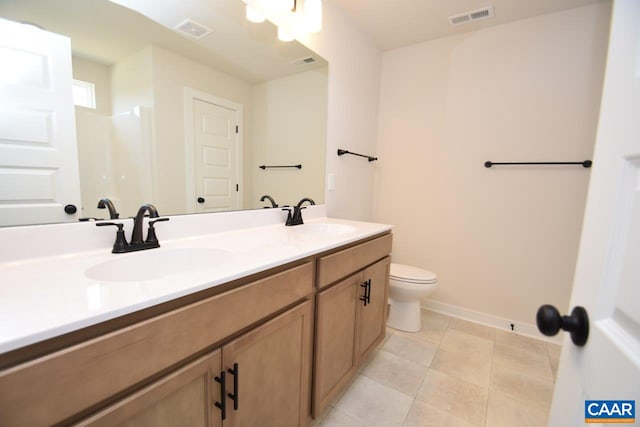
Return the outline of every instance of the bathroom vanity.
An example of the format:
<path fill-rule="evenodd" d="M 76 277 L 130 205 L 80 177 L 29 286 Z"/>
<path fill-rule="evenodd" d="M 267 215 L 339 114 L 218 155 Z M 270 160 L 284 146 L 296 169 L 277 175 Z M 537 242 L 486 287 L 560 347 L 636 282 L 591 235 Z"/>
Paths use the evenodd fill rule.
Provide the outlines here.
<path fill-rule="evenodd" d="M 65 424 L 96 425 L 306 426 L 311 414 L 319 415 L 334 396 L 347 385 L 359 365 L 384 337 L 391 227 L 384 225 L 318 218 L 296 227 L 272 224 L 162 242 L 163 247 L 136 254 L 113 255 L 102 250 L 51 258 L 47 257 L 0 264 L 2 283 L 22 277 L 22 291 L 4 295 L 0 305 L 16 317 L 16 331 L 8 332 L 8 315 L 1 315 L 0 368 L 0 425 L 9 426 Z M 149 258 L 172 264 L 157 251 L 182 257 L 188 272 L 172 271 L 147 280 L 126 276 L 124 257 L 133 257 L 143 268 Z M 37 280 L 47 281 L 61 299 L 48 299 L 37 294 L 43 284 Z M 32 296 L 37 309 L 23 307 L 23 320 L 15 304 Z M 203 254 L 212 258 L 213 267 L 198 265 Z M 216 249 L 224 260 L 215 264 L 216 253 Z M 53 325 L 49 322 L 57 316 L 64 319 Z M 28 318 L 40 311 L 40 319 Z M 67 307 L 56 304 L 67 299 Z M 75 293 L 82 290 L 84 301 Z"/>

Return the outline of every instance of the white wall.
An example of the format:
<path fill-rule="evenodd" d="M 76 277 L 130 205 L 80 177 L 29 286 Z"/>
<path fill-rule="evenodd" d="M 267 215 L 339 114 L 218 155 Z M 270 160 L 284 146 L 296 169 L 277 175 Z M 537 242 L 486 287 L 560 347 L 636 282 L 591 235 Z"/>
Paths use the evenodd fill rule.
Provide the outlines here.
<path fill-rule="evenodd" d="M 425 267 L 438 275 L 440 286 L 433 301 L 530 324 L 539 305 L 548 302 L 567 312 L 590 170 L 577 166 L 484 168 L 484 161 L 581 161 L 592 157 L 607 46 L 610 3 L 596 4 L 385 52 L 383 57 L 378 148 L 380 159 L 374 213 L 375 221 L 394 224 L 393 261 Z"/>
<path fill-rule="evenodd" d="M 151 46 L 148 46 L 143 49 L 119 60 L 111 66 L 111 97 L 112 115 L 130 111 L 137 106 L 141 105 L 147 107 L 153 106 L 154 102 L 153 97 L 151 59 Z"/>
<path fill-rule="evenodd" d="M 372 41 L 362 34 L 340 8 L 329 2 L 323 2 L 323 30 L 300 41 L 329 61 L 329 85 L 327 123 L 326 174 L 335 174 L 336 187 L 334 191 L 325 191 L 325 201 L 329 216 L 360 220 L 372 220 L 373 189 L 373 182 L 375 171 L 375 164 L 353 156 L 337 156 L 336 151 L 340 148 L 375 156 L 376 148 L 378 111 L 380 88 L 381 54 Z"/>
<path fill-rule="evenodd" d="M 75 116 L 79 166 L 82 207 L 80 217 L 108 218 L 108 212 L 97 208 L 97 203 L 101 198 L 108 197 L 119 207 L 119 197 L 115 189 L 113 180 L 114 174 L 113 155 L 111 141 L 110 116 L 96 113 L 85 108 L 76 107 Z"/>
<path fill-rule="evenodd" d="M 324 190 L 327 95 L 328 76 L 326 67 L 297 74 L 255 85 L 252 89 L 253 118 L 251 122 L 253 149 L 250 171 L 253 182 L 251 196 L 247 208 L 259 208 L 270 204 L 258 201 L 263 194 L 270 194 L 279 205 L 292 205 L 304 197 L 309 197 L 319 204 L 324 203 Z M 301 163 L 302 169 L 287 168 L 283 169 L 259 169 L 259 165 L 293 165 Z"/>

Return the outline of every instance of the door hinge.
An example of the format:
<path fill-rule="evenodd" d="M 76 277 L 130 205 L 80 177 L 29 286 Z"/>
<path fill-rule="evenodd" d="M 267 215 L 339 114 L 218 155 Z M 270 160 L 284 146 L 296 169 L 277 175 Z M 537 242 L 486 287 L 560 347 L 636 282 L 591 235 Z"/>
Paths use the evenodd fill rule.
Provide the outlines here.
<path fill-rule="evenodd" d="M 239 190 L 239 186 L 240 185 L 236 184 L 236 192 L 240 191 Z"/>
<path fill-rule="evenodd" d="M 236 124 L 235 129 L 236 134 L 240 133 L 239 132 L 239 126 L 237 125 Z"/>

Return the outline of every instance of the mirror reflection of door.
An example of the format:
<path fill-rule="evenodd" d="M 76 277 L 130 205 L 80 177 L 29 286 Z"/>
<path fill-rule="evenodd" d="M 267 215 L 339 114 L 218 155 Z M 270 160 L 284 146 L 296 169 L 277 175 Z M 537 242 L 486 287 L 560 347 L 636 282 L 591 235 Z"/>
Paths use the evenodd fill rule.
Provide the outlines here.
<path fill-rule="evenodd" d="M 193 98 L 193 118 L 190 122 L 193 126 L 193 169 L 187 165 L 187 180 L 194 180 L 194 192 L 188 195 L 195 203 L 195 212 L 212 212 L 234 210 L 240 209 L 240 174 L 239 161 L 241 156 L 239 127 L 240 117 L 240 108 L 232 103 L 212 97 L 208 99 Z"/>
<path fill-rule="evenodd" d="M 40 30 L 30 26 L 0 19 L 0 85 L 1 89 L 0 108 L 0 225 L 11 225 L 76 221 L 80 207 L 80 194 L 74 114 L 72 98 L 71 57 L 70 40 L 66 37 Z"/>

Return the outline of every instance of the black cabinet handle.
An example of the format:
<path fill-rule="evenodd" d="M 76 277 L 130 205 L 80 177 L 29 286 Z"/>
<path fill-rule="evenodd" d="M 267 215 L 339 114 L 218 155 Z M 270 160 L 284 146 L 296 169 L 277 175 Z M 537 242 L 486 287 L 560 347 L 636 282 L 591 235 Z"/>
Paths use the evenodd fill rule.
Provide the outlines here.
<path fill-rule="evenodd" d="M 368 286 L 368 281 L 366 281 L 360 285 L 363 289 L 364 287 L 364 295 L 360 297 L 360 300 L 364 302 L 364 306 L 366 307 L 368 303 L 368 290 L 367 292 Z"/>
<path fill-rule="evenodd" d="M 68 204 L 64 206 L 64 212 L 70 215 L 74 214 L 77 212 L 77 208 L 75 205 L 71 204 Z"/>
<path fill-rule="evenodd" d="M 238 380 L 239 370 L 238 363 L 234 363 L 234 365 L 233 369 L 228 369 L 228 373 L 234 376 L 234 393 L 227 393 L 228 397 L 233 400 L 234 404 L 234 410 L 238 410 L 239 404 L 239 399 Z"/>
<path fill-rule="evenodd" d="M 197 202 L 201 204 L 205 202 L 205 199 L 202 197 L 198 197 L 197 200 Z"/>
<path fill-rule="evenodd" d="M 215 406 L 221 410 L 221 419 L 224 421 L 226 418 L 226 374 L 223 370 L 218 378 L 218 375 L 213 379 L 220 384 L 220 388 L 221 402 L 215 402 Z"/>
<path fill-rule="evenodd" d="M 589 331 L 589 322 L 587 312 L 583 307 L 577 306 L 573 309 L 570 316 L 561 316 L 558 310 L 553 305 L 544 305 L 539 308 L 536 318 L 537 326 L 541 333 L 548 336 L 553 336 L 557 334 L 560 329 L 570 332 L 573 343 L 578 346 L 584 346 L 587 342 Z"/>
<path fill-rule="evenodd" d="M 366 296 L 367 300 L 367 304 L 370 304 L 371 302 L 371 279 L 368 279 L 366 283 L 367 283 Z"/>

